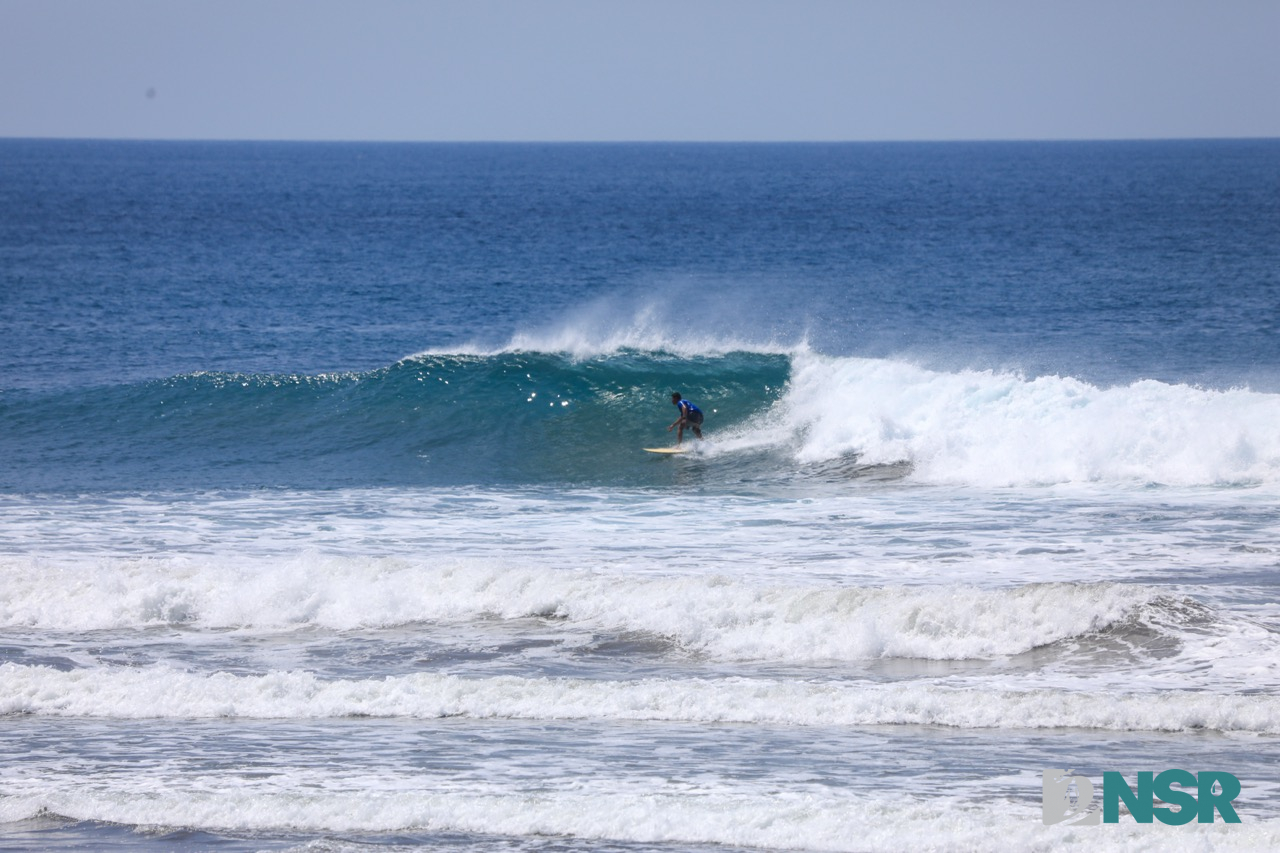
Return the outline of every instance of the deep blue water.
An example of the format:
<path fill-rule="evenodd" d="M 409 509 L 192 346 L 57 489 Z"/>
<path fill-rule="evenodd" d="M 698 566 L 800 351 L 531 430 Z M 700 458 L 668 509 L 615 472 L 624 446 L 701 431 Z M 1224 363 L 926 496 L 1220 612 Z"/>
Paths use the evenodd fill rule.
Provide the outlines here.
<path fill-rule="evenodd" d="M 102 384 L 202 370 L 280 373 L 373 369 L 429 347 L 506 342 L 513 332 L 563 324 L 567 313 L 604 299 L 623 311 L 648 298 L 662 299 L 672 335 L 808 339 L 826 353 L 882 356 L 909 353 L 949 364 L 1014 367 L 1108 382 L 1143 377 L 1184 381 L 1274 381 L 1280 286 L 1280 143 L 1275 141 L 1193 142 L 783 145 L 399 145 L 46 142 L 0 141 L 0 255 L 3 278 L 3 387 Z"/>

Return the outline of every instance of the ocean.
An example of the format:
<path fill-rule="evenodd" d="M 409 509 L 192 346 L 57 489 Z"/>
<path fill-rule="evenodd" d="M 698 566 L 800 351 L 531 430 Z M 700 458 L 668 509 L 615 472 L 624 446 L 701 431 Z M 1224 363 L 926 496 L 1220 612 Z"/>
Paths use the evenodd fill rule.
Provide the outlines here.
<path fill-rule="evenodd" d="M 0 850 L 283 851 L 671 851 L 1269 850 L 1280 841 L 1280 141 L 820 144 L 348 144 L 59 141 L 0 139 Z M 1172 770 L 1234 774 L 1239 823 L 1074 823 L 1101 802 L 1103 774 Z M 674 443 L 675 391 L 704 410 L 704 438 L 676 457 L 643 452 Z M 1051 824 L 1046 769 L 1092 781 L 1095 797 L 1076 784 Z"/>

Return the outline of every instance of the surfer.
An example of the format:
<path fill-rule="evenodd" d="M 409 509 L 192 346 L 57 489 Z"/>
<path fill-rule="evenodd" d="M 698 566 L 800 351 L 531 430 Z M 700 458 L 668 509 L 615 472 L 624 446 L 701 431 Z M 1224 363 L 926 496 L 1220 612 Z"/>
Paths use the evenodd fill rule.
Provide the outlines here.
<path fill-rule="evenodd" d="M 680 417 L 667 428 L 669 432 L 678 425 L 677 440 L 677 445 L 681 444 L 685 426 L 687 425 L 691 428 L 693 433 L 698 439 L 702 439 L 701 428 L 704 417 L 702 411 L 690 401 L 684 400 L 679 392 L 674 392 L 671 397 L 672 402 L 676 405 L 680 413 Z"/>

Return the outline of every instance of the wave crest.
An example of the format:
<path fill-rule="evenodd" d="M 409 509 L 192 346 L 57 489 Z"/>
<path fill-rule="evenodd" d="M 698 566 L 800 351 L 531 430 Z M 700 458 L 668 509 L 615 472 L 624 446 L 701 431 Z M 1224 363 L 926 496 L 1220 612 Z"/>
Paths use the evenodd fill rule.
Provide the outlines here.
<path fill-rule="evenodd" d="M 472 678 L 426 673 L 369 680 L 322 680 L 308 672 L 276 672 L 263 675 L 195 674 L 163 668 L 60 671 L 42 666 L 0 665 L 0 713 L 121 718 L 300 718 L 375 717 L 573 720 L 583 719 L 807 725 L 928 725 L 964 728 L 1084 728 L 1117 731 L 1179 731 L 1204 729 L 1280 734 L 1280 698 L 1267 695 L 1223 695 L 1192 691 L 1166 691 L 1158 694 L 1082 693 L 1052 689 L 1013 690 L 947 687 L 912 683 L 788 682 L 766 679 L 646 679 L 631 681 L 504 676 Z"/>
<path fill-rule="evenodd" d="M 994 487 L 1092 482 L 1147 483 L 1182 486 L 1235 485 L 1280 481 L 1280 396 L 1242 389 L 1212 390 L 1148 380 L 1104 389 L 1070 377 L 1047 376 L 1028 379 L 1016 373 L 988 371 L 939 372 L 892 360 L 830 357 L 812 353 L 796 353 L 785 392 L 769 411 L 735 434 L 732 448 L 783 447 L 802 465 L 855 456 L 862 465 L 909 463 L 916 482 Z"/>
<path fill-rule="evenodd" d="M 823 662 L 907 658 L 930 660 L 971 660 L 1013 655 L 1112 626 L 1154 597 L 1151 589 L 1125 584 L 1038 584 L 995 590 L 956 584 L 938 587 L 763 586 L 709 574 L 674 578 L 561 569 L 497 568 L 477 563 L 407 564 L 397 560 L 302 557 L 292 560 L 247 566 L 146 561 L 119 561 L 75 569 L 76 583 L 59 583 L 52 567 L 31 561 L 7 561 L 0 599 L 0 626 L 51 631 L 117 630 L 162 625 L 191 625 L 207 629 L 277 630 L 313 626 L 336 630 L 380 629 L 417 624 L 474 624 L 492 620 L 555 619 L 558 632 L 601 632 L 659 637 L 688 652 L 723 661 Z"/>

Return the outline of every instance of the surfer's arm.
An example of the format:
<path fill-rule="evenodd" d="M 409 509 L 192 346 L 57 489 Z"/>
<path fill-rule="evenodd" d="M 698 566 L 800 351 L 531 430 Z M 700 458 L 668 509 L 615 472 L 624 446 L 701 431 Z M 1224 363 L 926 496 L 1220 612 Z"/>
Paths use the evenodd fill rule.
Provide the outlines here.
<path fill-rule="evenodd" d="M 680 416 L 668 427 L 668 431 L 670 431 L 677 426 L 682 425 L 687 422 L 688 413 L 683 403 L 678 403 L 677 408 Z"/>

